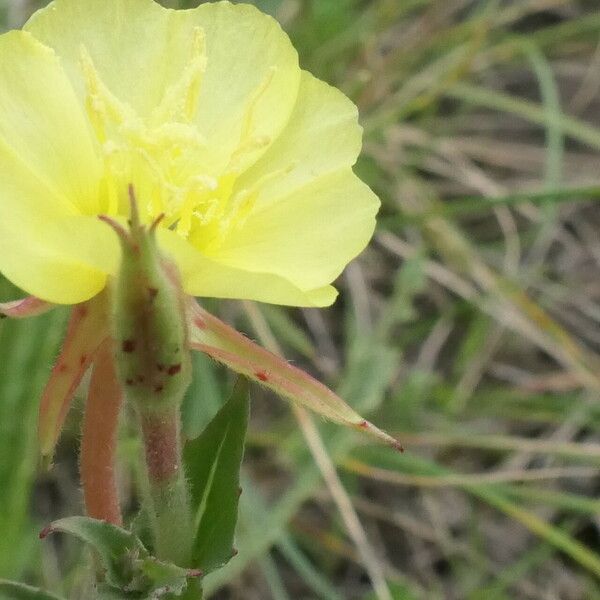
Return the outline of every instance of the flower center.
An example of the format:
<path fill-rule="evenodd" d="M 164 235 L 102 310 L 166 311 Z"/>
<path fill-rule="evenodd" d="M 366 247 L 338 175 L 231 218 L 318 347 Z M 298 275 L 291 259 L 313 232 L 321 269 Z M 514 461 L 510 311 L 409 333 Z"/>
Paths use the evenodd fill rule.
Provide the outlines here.
<path fill-rule="evenodd" d="M 237 189 L 235 184 L 243 169 L 243 159 L 249 154 L 267 146 L 271 141 L 269 137 L 253 135 L 255 106 L 272 81 L 274 68 L 270 69 L 267 75 L 246 101 L 238 143 L 224 166 L 219 166 L 195 123 L 197 108 L 207 61 L 204 31 L 198 27 L 193 32 L 190 56 L 178 80 L 167 89 L 161 101 L 149 117 L 142 117 L 128 104 L 117 98 L 103 82 L 86 48 L 82 45 L 80 60 L 86 91 L 86 109 L 101 151 L 104 166 L 101 207 L 105 214 L 125 217 L 128 213 L 127 189 L 130 183 L 135 186 L 142 222 L 149 222 L 164 214 L 162 225 L 174 230 L 183 237 L 201 240 L 201 245 L 207 250 L 219 245 L 232 229 L 241 226 L 251 211 L 264 178 L 250 188 Z"/>

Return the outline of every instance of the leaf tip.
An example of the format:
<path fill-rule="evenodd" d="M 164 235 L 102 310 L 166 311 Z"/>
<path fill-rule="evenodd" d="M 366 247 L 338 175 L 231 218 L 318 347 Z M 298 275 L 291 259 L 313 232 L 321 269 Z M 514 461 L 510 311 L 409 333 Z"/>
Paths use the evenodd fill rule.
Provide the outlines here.
<path fill-rule="evenodd" d="M 363 420 L 355 424 L 356 428 L 369 434 L 401 453 L 404 453 L 404 447 L 398 440 L 381 430 L 368 421 Z"/>
<path fill-rule="evenodd" d="M 391 444 L 391 446 L 396 450 L 401 453 L 404 453 L 405 450 L 403 446 L 399 441 L 395 440 Z"/>

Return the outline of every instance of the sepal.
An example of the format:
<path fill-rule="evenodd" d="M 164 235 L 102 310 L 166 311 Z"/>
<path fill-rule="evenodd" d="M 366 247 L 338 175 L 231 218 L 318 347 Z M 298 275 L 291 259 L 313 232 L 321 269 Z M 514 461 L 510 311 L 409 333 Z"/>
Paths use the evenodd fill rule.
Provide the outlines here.
<path fill-rule="evenodd" d="M 0 303 L 0 317 L 7 317 L 17 319 L 32 317 L 45 313 L 55 307 L 55 305 L 40 299 L 34 296 L 29 296 L 18 300 Z"/>
<path fill-rule="evenodd" d="M 101 293 L 89 301 L 73 307 L 66 334 L 61 351 L 43 391 L 39 413 L 38 433 L 41 453 L 47 461 L 51 458 L 72 399 L 83 376 L 92 362 L 97 351 L 101 344 L 108 335 L 108 308 L 105 294 Z"/>
<path fill-rule="evenodd" d="M 330 389 L 303 371 L 255 343 L 202 308 L 194 299 L 189 304 L 190 336 L 191 348 L 205 353 L 217 361 L 263 386 L 271 389 L 279 395 L 311 410 L 323 417 L 337 423 L 369 434 L 399 451 L 403 451 L 401 443 L 363 418 Z"/>

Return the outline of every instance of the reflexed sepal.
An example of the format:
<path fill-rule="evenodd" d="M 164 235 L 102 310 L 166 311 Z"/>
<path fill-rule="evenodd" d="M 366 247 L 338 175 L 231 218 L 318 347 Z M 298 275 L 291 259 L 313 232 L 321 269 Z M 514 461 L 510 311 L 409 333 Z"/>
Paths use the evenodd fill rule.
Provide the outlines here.
<path fill-rule="evenodd" d="M 190 344 L 192 348 L 203 352 L 237 372 L 242 374 L 256 382 L 334 422 L 365 432 L 400 451 L 402 447 L 399 442 L 364 419 L 330 389 L 303 371 L 258 345 L 202 308 L 196 301 L 192 300 L 188 305 L 190 324 Z"/>
<path fill-rule="evenodd" d="M 45 313 L 55 307 L 55 305 L 33 296 L 29 296 L 18 300 L 0 303 L 0 317 L 7 317 L 17 319 L 32 317 Z"/>
<path fill-rule="evenodd" d="M 109 334 L 107 326 L 108 319 L 106 295 L 102 293 L 88 301 L 73 307 L 62 348 L 43 392 L 40 406 L 38 431 L 41 454 L 47 459 L 51 459 L 59 434 L 67 414 L 73 396 L 84 374 L 91 363 L 100 345 Z"/>

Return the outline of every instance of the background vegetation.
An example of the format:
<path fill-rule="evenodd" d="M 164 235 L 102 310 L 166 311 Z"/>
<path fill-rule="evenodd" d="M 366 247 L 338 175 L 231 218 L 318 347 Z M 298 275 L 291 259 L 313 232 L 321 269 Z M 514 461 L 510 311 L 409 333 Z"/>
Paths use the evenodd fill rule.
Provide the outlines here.
<path fill-rule="evenodd" d="M 319 423 L 318 430 L 272 397 L 256 390 L 244 475 L 237 557 L 208 581 L 215 598 L 269 599 L 520 599 L 571 600 L 600 598 L 600 512 L 598 467 L 600 463 L 600 209 L 600 6 L 596 0 L 256 0 L 255 5 L 276 16 L 292 37 L 305 68 L 342 89 L 360 106 L 366 145 L 357 170 L 380 195 L 383 205 L 374 242 L 338 282 L 343 293 L 329 310 L 290 310 L 247 303 L 210 302 L 210 309 L 323 379 L 375 422 L 397 435 L 408 448 L 404 456 L 367 444 L 361 436 Z M 38 469 L 35 430 L 39 393 L 57 350 L 67 314 L 58 311 L 26 322 L 0 323 L 0 577 L 20 579 L 66 594 L 84 577 L 85 554 L 79 544 L 59 537 L 40 542 L 36 532 L 51 519 L 83 512 L 77 477 L 77 434 L 82 404 L 73 411 L 51 472 Z M 195 386 L 187 400 L 184 417 L 188 432 L 198 432 L 217 409 L 230 384 L 225 373 L 197 355 Z M 122 495 L 132 508 L 137 445 L 125 421 L 122 434 Z M 21 0 L 0 0 L 3 27 L 18 27 L 38 3 Z M 0 282 L 2 300 L 17 296 L 17 291 Z"/>

